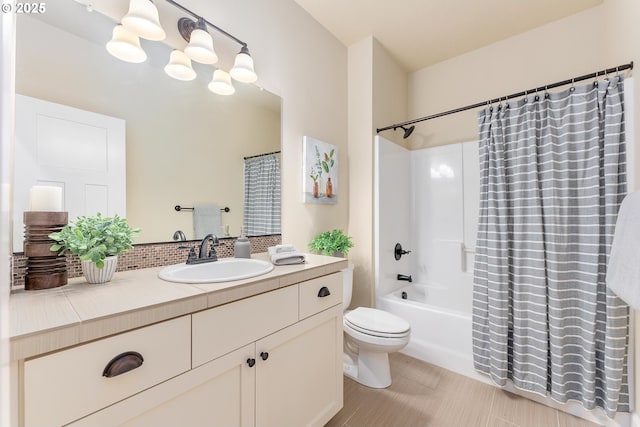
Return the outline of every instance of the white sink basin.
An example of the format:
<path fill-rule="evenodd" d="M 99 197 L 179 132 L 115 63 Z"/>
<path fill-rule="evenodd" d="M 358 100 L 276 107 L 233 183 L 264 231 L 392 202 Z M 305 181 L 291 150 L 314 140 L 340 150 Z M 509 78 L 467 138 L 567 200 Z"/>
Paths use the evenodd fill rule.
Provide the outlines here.
<path fill-rule="evenodd" d="M 164 280 L 173 282 L 186 283 L 207 283 L 231 281 L 249 278 L 261 275 L 269 272 L 274 268 L 273 264 L 262 260 L 242 258 L 225 258 L 214 262 L 210 262 L 199 264 L 179 264 L 166 267 L 159 272 L 159 277 Z"/>

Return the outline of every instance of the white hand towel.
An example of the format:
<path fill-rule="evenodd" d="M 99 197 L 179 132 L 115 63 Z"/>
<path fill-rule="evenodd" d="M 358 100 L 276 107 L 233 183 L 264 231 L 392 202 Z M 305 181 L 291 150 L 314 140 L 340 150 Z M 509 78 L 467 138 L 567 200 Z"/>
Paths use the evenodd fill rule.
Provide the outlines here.
<path fill-rule="evenodd" d="M 208 234 L 218 234 L 220 230 L 221 215 L 219 206 L 215 205 L 194 205 L 193 215 L 194 235 L 196 239 L 201 239 Z"/>
<path fill-rule="evenodd" d="M 278 253 L 291 252 L 297 252 L 297 251 L 294 245 L 290 244 L 283 244 L 279 245 L 276 245 L 271 247 L 267 247 L 269 255 L 271 256 Z"/>
<path fill-rule="evenodd" d="M 640 310 L 640 192 L 637 191 L 626 196 L 621 205 L 619 211 L 607 269 L 606 284 L 617 295 L 636 310 Z"/>
<path fill-rule="evenodd" d="M 271 255 L 271 262 L 275 265 L 287 265 L 303 263 L 305 262 L 305 255 L 301 253 L 288 251 L 289 252 L 274 253 L 276 254 Z"/>

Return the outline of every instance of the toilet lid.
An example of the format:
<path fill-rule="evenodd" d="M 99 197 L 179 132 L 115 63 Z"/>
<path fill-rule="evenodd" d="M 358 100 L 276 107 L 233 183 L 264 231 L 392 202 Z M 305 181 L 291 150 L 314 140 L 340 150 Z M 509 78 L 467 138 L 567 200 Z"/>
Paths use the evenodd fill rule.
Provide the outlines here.
<path fill-rule="evenodd" d="M 410 324 L 406 321 L 390 313 L 376 309 L 364 307 L 359 307 L 343 315 L 345 321 L 355 329 L 372 335 L 395 336 L 404 336 L 410 331 Z"/>

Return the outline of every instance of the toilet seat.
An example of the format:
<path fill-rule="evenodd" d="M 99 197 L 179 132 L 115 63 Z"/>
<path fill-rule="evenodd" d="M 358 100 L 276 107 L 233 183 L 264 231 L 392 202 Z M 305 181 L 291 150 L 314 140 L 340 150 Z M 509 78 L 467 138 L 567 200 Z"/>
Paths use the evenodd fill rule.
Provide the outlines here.
<path fill-rule="evenodd" d="M 377 337 L 394 338 L 401 338 L 410 335 L 410 324 L 406 321 L 390 313 L 381 310 L 365 307 L 359 307 L 354 310 L 344 314 L 344 320 L 345 326 L 364 334 Z"/>

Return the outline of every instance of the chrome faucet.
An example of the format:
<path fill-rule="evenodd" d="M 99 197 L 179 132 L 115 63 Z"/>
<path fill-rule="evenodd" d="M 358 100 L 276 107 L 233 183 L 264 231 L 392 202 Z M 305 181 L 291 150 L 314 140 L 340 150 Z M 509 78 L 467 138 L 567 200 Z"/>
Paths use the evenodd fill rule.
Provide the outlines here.
<path fill-rule="evenodd" d="M 209 234 L 205 236 L 200 244 L 200 248 L 198 256 L 196 255 L 195 246 L 179 246 L 178 249 L 188 249 L 189 252 L 186 264 L 197 264 L 217 261 L 218 259 L 215 247 L 220 245 L 219 240 L 217 236 L 213 234 Z M 207 254 L 207 252 L 209 241 L 212 241 L 211 248 Z"/>
<path fill-rule="evenodd" d="M 181 230 L 178 230 L 174 232 L 173 236 L 173 240 L 176 241 L 186 241 L 186 237 L 185 233 Z"/>
<path fill-rule="evenodd" d="M 207 234 L 203 239 L 200 245 L 199 256 L 197 257 L 201 260 L 205 259 L 208 261 L 217 261 L 217 254 L 215 250 L 215 246 L 219 246 L 219 241 L 218 237 L 214 234 Z M 212 242 L 210 251 L 207 253 L 208 244 L 211 239 L 211 243 Z"/>

